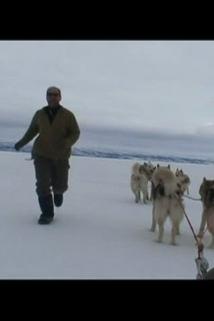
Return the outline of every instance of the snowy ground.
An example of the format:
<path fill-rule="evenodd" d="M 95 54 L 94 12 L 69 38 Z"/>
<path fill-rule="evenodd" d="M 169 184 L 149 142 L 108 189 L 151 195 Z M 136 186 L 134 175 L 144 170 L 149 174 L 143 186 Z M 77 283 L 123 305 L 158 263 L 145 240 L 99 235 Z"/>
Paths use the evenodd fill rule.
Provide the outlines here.
<path fill-rule="evenodd" d="M 152 205 L 135 204 L 133 196 L 129 186 L 130 168 L 134 161 L 77 157 L 72 157 L 70 161 L 71 167 L 69 181 L 70 189 L 66 192 L 63 207 L 56 210 L 56 219 L 50 226 L 41 226 L 36 223 L 40 213 L 35 192 L 35 182 L 33 162 L 25 160 L 30 155 L 25 153 L 0 152 L 1 181 L 0 186 L 1 217 L 0 232 L 0 279 L 7 279 L 170 279 L 196 279 L 196 268 L 194 260 L 197 254 L 193 236 L 185 218 L 181 225 L 181 234 L 178 238 L 178 246 L 169 245 L 170 237 L 170 222 L 166 222 L 164 244 L 154 242 L 156 235 L 150 231 Z M 188 173 L 192 181 L 190 188 L 190 194 L 195 197 L 199 197 L 198 192 L 199 186 L 204 176 L 214 179 L 214 165 L 172 164 L 174 170 L 178 166 Z M 186 210 L 195 229 L 197 232 L 200 223 L 201 209 L 201 203 L 197 201 L 185 200 Z M 210 267 L 214 267 L 214 250 L 206 248 L 204 253 L 209 262 Z M 205 244 L 209 244 L 210 238 L 208 231 L 205 237 Z"/>

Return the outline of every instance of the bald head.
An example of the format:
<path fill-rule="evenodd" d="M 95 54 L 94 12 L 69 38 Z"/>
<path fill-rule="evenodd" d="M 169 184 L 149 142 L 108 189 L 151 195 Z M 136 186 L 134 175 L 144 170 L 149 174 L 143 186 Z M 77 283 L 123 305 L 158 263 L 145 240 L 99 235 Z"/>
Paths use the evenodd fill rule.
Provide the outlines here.
<path fill-rule="evenodd" d="M 55 107 L 59 106 L 59 102 L 61 101 L 61 91 L 58 87 L 52 86 L 47 89 L 46 98 L 49 106 L 51 107 Z"/>
<path fill-rule="evenodd" d="M 47 95 L 50 91 L 50 93 L 54 92 L 58 92 L 58 93 L 61 97 L 61 91 L 58 87 L 52 86 L 48 88 L 47 91 Z"/>

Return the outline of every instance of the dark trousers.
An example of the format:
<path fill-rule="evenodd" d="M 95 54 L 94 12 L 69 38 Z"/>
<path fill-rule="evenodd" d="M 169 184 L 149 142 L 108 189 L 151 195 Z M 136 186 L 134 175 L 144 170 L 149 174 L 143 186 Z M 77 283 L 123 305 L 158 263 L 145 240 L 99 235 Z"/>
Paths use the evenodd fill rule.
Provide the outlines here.
<path fill-rule="evenodd" d="M 48 196 L 52 192 L 55 194 L 63 194 L 68 188 L 68 173 L 70 168 L 68 159 L 58 160 L 54 160 L 48 159 L 41 157 L 34 157 L 34 161 L 36 180 L 36 191 L 39 197 L 42 196 Z"/>

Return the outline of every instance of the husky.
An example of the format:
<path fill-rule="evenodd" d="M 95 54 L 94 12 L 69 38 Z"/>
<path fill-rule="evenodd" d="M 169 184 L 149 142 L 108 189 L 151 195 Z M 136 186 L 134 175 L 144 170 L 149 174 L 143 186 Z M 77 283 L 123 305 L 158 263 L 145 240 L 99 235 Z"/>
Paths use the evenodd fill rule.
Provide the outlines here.
<path fill-rule="evenodd" d="M 184 173 L 182 169 L 179 170 L 177 167 L 175 174 L 179 181 L 182 187 L 183 191 L 183 194 L 186 190 L 188 195 L 189 195 L 189 186 L 191 182 L 189 176 L 185 174 Z"/>
<path fill-rule="evenodd" d="M 148 164 L 144 162 L 143 166 L 140 163 L 136 162 L 132 167 L 132 171 L 130 183 L 131 189 L 135 196 L 135 203 L 139 203 L 141 199 L 141 194 L 143 194 L 143 201 L 145 204 L 149 200 L 148 187 L 148 183 L 150 179 L 151 181 L 152 174 L 155 168 L 151 163 Z"/>
<path fill-rule="evenodd" d="M 200 238 L 202 238 L 204 233 L 205 227 L 206 223 L 207 224 L 207 228 L 212 237 L 211 242 L 209 245 L 209 248 L 214 248 L 214 180 L 208 180 L 204 177 L 199 189 L 199 193 L 201 197 L 202 205 L 203 207 L 201 221 L 198 236 Z"/>
<path fill-rule="evenodd" d="M 168 216 L 170 218 L 172 226 L 171 233 L 171 244 L 176 246 L 176 235 L 180 234 L 179 227 L 182 220 L 184 216 L 183 208 L 184 206 L 182 197 L 183 191 L 181 186 L 177 178 L 171 169 L 169 164 L 167 167 L 161 166 L 158 164 L 152 176 L 152 193 L 153 201 L 152 218 L 152 222 L 151 231 L 155 231 L 156 225 L 157 223 L 159 228 L 158 237 L 157 241 L 162 243 L 163 239 L 164 229 L 164 224 Z"/>

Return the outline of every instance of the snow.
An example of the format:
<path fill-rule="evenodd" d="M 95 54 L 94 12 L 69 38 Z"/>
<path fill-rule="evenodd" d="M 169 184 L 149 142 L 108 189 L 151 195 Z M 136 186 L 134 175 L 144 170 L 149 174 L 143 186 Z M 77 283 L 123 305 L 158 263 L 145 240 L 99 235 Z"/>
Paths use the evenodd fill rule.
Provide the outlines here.
<path fill-rule="evenodd" d="M 164 239 L 162 244 L 155 242 L 156 234 L 149 231 L 151 224 L 151 218 L 152 204 L 135 204 L 134 197 L 129 187 L 130 171 L 134 160 L 123 160 L 81 157 L 73 156 L 70 160 L 69 190 L 64 194 L 64 204 L 60 209 L 56 209 L 56 214 L 54 222 L 47 226 L 38 225 L 37 220 L 41 212 L 38 205 L 35 190 L 35 178 L 33 161 L 27 161 L 29 153 L 0 152 L 1 181 L 0 186 L 1 217 L 0 232 L 0 279 L 195 279 L 197 274 L 195 262 L 197 251 L 192 233 L 185 217 L 181 225 L 181 235 L 177 237 L 177 246 L 170 245 L 170 222 L 166 221 Z M 210 179 L 214 179 L 214 165 L 177 164 L 171 163 L 172 169 L 181 168 L 191 177 L 190 194 L 194 197 L 199 197 L 198 190 L 204 176 Z M 202 209 L 201 202 L 185 199 L 186 211 L 196 232 L 198 231 Z M 210 268 L 214 266 L 214 250 L 207 248 L 211 237 L 207 231 L 204 239 L 206 247 L 204 253 L 209 262 Z"/>

